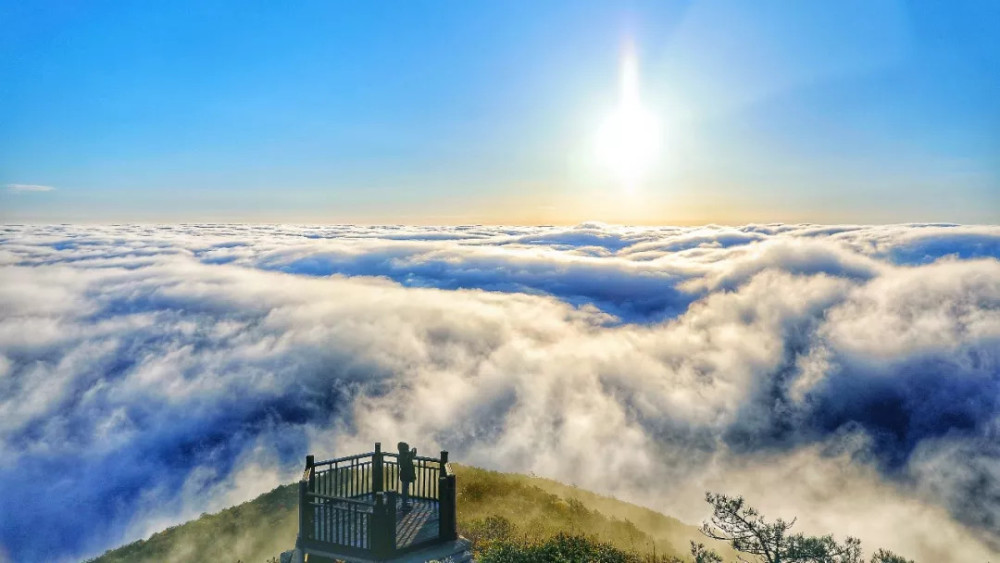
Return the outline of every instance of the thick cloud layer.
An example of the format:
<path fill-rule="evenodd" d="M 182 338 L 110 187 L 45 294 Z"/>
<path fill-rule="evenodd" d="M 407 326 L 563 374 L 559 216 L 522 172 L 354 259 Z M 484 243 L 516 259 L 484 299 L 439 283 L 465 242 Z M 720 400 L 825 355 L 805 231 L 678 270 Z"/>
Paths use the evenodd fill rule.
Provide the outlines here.
<path fill-rule="evenodd" d="M 743 493 L 773 516 L 798 516 L 805 530 L 860 535 L 870 550 L 879 544 L 928 561 L 986 560 L 1000 549 L 1000 228 L 944 225 L 866 226 L 755 225 L 738 228 L 630 228 L 588 224 L 570 228 L 481 227 L 107 226 L 0 227 L 0 506 L 0 552 L 18 560 L 75 559 L 252 496 L 294 476 L 306 452 L 329 455 L 405 438 L 426 450 L 448 448 L 458 460 L 508 470 L 531 471 L 638 502 L 696 523 L 705 514 L 704 489 Z"/>

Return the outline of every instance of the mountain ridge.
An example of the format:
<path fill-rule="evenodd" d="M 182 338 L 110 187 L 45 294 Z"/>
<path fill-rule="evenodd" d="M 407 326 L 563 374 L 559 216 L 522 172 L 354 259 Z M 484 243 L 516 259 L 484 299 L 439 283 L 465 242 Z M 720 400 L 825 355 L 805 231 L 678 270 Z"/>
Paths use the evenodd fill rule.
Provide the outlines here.
<path fill-rule="evenodd" d="M 501 519 L 509 522 L 514 534 L 527 540 L 543 540 L 561 533 L 582 534 L 643 554 L 654 554 L 688 559 L 689 541 L 705 542 L 721 553 L 732 554 L 727 546 L 707 540 L 696 527 L 659 512 L 546 478 L 512 473 L 506 473 L 453 464 L 457 475 L 460 533 L 474 540 L 482 535 L 485 528 Z M 294 546 L 297 529 L 297 489 L 294 483 L 280 486 L 249 501 L 167 528 L 144 539 L 111 549 L 87 563 L 226 561 L 249 563 L 266 563 Z"/>

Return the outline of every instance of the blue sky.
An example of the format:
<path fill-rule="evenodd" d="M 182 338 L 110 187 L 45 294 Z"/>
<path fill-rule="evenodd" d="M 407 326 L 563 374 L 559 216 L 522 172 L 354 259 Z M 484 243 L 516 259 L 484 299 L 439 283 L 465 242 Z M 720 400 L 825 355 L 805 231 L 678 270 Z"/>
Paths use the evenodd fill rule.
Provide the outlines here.
<path fill-rule="evenodd" d="M 287 6 L 259 3 L 0 2 L 0 6 L 0 194 L 0 220 L 8 222 L 89 221 L 207 221 L 569 224 L 586 220 L 651 224 L 769 221 L 858 222 L 946 221 L 994 224 L 1000 214 L 1000 5 L 994 2 L 722 2 L 297 3 Z M 616 107 L 622 53 L 629 44 L 637 52 L 642 100 L 661 123 L 663 141 L 640 186 L 627 190 L 596 163 L 592 142 L 602 120 Z"/>

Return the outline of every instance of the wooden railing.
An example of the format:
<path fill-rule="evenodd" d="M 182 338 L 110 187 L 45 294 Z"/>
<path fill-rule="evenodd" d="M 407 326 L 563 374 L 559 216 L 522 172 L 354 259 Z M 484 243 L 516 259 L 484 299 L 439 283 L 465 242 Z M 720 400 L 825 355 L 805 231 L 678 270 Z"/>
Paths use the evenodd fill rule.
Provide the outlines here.
<path fill-rule="evenodd" d="M 299 528 L 298 547 L 306 551 L 350 555 L 382 559 L 429 544 L 457 539 L 456 500 L 455 477 L 448 464 L 448 453 L 442 450 L 440 459 L 418 456 L 414 458 L 415 479 L 410 488 L 410 498 L 431 502 L 438 520 L 437 536 L 404 546 L 397 546 L 397 498 L 402 492 L 397 454 L 381 451 L 381 445 L 377 442 L 373 452 L 316 462 L 312 455 L 306 456 L 306 466 L 299 484 Z"/>
<path fill-rule="evenodd" d="M 414 456 L 415 480 L 411 485 L 409 493 L 411 497 L 416 499 L 439 500 L 439 483 L 442 463 L 440 459 L 420 456 Z M 399 479 L 399 473 L 398 454 L 385 452 L 383 458 L 384 478 L 383 491 L 393 491 L 402 494 L 402 485 Z M 445 457 L 445 463 L 447 463 L 447 452 L 441 452 Z"/>
<path fill-rule="evenodd" d="M 313 456 L 306 456 L 306 472 L 312 472 L 307 476 L 303 476 L 309 479 L 310 490 L 320 494 L 342 497 L 353 498 L 371 494 L 381 489 L 375 487 L 375 480 L 374 476 L 376 452 L 361 454 L 317 462 L 311 462 Z"/>
<path fill-rule="evenodd" d="M 304 539 L 315 543 L 344 548 L 353 553 L 367 552 L 373 548 L 373 539 L 371 532 L 374 526 L 376 504 L 372 503 L 308 493 L 305 500 L 305 529 Z"/>

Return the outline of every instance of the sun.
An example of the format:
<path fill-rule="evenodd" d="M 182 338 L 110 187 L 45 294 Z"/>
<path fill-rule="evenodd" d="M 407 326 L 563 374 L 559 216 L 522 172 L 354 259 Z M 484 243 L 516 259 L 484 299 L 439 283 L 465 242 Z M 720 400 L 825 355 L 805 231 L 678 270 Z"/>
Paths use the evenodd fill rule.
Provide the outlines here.
<path fill-rule="evenodd" d="M 627 49 L 622 60 L 620 100 L 618 106 L 605 120 L 598 130 L 596 148 L 599 160 L 625 189 L 632 190 L 637 187 L 655 162 L 661 147 L 661 133 L 658 118 L 642 105 L 639 94 L 638 67 L 636 57 L 632 49 Z"/>

